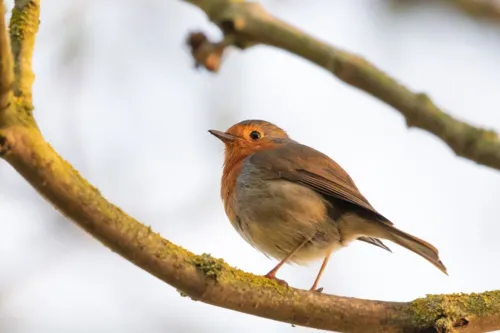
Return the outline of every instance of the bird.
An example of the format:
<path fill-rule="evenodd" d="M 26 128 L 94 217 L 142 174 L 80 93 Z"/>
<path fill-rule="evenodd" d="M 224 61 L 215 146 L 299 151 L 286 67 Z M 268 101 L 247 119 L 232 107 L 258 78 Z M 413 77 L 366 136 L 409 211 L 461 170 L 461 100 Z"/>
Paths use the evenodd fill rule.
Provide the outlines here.
<path fill-rule="evenodd" d="M 285 263 L 305 265 L 313 261 L 323 260 L 310 291 L 320 292 L 324 289 L 317 287 L 332 253 L 355 241 L 365 242 L 391 252 L 381 239 L 395 243 L 421 256 L 447 275 L 447 269 L 440 259 L 438 251 L 433 245 L 395 227 L 393 223 L 376 210 L 362 194 L 348 173 L 336 162 L 321 152 L 291 139 L 285 130 L 266 120 L 250 119 L 235 124 L 225 131 L 211 130 L 207 131 L 223 142 L 225 147 L 220 193 L 226 215 L 234 228 L 245 241 L 268 257 L 279 261 L 277 265 L 264 276 L 286 285 L 286 281 L 276 277 L 277 272 Z"/>

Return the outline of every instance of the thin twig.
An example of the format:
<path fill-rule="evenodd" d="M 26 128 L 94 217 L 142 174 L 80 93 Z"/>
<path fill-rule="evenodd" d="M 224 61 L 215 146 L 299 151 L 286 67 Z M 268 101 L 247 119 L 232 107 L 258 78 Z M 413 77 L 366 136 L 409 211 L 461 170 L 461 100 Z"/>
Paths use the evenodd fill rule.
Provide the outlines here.
<path fill-rule="evenodd" d="M 413 92 L 363 58 L 327 44 L 268 13 L 260 4 L 226 0 L 199 0 L 197 1 L 186 1 L 203 9 L 208 17 L 221 28 L 225 35 L 233 37 L 234 45 L 245 48 L 258 44 L 263 44 L 281 48 L 321 66 L 349 85 L 356 87 L 393 107 L 405 118 L 408 126 L 423 129 L 433 134 L 446 143 L 457 155 L 487 166 L 500 170 L 500 136 L 494 131 L 473 126 L 457 119 L 446 113 L 435 104 L 427 94 Z M 199 55 L 192 51 L 198 64 L 203 64 L 200 58 L 208 54 Z M 205 39 L 202 50 L 211 49 L 206 44 L 211 42 Z M 218 49 L 218 54 L 209 54 L 212 58 L 223 53 Z"/>

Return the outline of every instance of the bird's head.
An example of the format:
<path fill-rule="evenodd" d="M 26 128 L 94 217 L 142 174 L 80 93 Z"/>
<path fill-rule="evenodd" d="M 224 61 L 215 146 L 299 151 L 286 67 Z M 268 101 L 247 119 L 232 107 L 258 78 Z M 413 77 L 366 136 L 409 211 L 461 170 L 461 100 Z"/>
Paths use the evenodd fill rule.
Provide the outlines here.
<path fill-rule="evenodd" d="M 267 149 L 271 149 L 286 142 L 290 138 L 285 131 L 279 127 L 269 122 L 261 120 L 245 120 L 234 125 L 224 132 L 216 130 L 209 130 L 209 133 L 215 136 L 223 142 L 225 146 L 225 161 L 237 157 L 239 158 L 248 156 L 257 151 Z"/>

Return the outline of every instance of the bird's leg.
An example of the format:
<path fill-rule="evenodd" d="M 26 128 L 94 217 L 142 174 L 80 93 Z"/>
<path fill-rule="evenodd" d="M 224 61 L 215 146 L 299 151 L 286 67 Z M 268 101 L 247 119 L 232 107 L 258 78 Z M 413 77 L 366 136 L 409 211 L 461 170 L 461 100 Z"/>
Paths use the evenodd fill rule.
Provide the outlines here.
<path fill-rule="evenodd" d="M 310 240 L 307 239 L 301 243 L 292 251 L 284 258 L 270 271 L 264 276 L 268 278 L 276 280 L 279 283 L 284 285 L 288 285 L 286 281 L 276 278 L 276 274 L 281 267 L 299 250 Z"/>
<path fill-rule="evenodd" d="M 331 252 L 329 252 L 325 257 L 313 285 L 310 289 L 310 291 L 322 292 L 323 288 L 317 288 L 317 286 L 322 275 L 326 267 L 328 262 L 331 255 Z"/>

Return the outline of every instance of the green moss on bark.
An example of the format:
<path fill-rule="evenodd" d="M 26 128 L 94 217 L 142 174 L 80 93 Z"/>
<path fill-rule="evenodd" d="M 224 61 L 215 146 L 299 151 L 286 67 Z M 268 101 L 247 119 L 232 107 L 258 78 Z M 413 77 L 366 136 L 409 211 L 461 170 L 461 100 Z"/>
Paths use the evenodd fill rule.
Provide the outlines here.
<path fill-rule="evenodd" d="M 192 264 L 194 264 L 202 273 L 208 277 L 213 278 L 217 280 L 221 273 L 223 269 L 226 265 L 223 260 L 214 258 L 209 254 L 204 253 L 201 255 L 194 256 L 190 260 Z"/>
<path fill-rule="evenodd" d="M 36 36 L 39 26 L 40 5 L 39 0 L 27 0 L 25 1 L 16 1 L 16 5 L 13 9 L 9 27 L 11 40 L 11 47 L 14 60 L 14 71 L 15 77 L 13 93 L 21 98 L 16 103 L 22 106 L 21 110 L 30 115 L 33 109 L 31 88 L 35 78 L 32 68 L 32 58 L 34 50 Z"/>
<path fill-rule="evenodd" d="M 420 327 L 435 327 L 438 331 L 445 332 L 452 332 L 453 328 L 465 321 L 471 317 L 480 316 L 482 317 L 499 313 L 500 311 L 500 291 L 490 291 L 479 294 L 475 293 L 468 294 L 430 295 L 426 297 L 417 299 L 410 303 L 410 311 L 416 325 Z"/>

